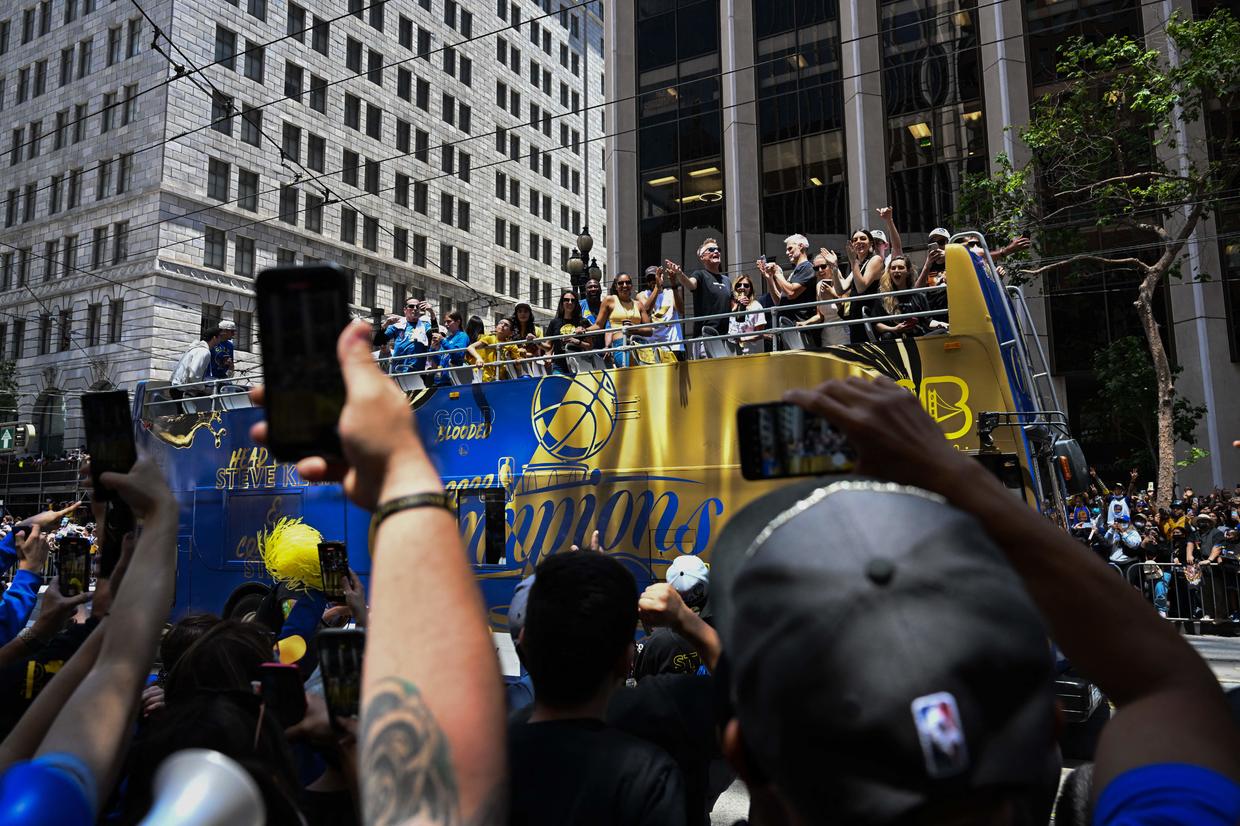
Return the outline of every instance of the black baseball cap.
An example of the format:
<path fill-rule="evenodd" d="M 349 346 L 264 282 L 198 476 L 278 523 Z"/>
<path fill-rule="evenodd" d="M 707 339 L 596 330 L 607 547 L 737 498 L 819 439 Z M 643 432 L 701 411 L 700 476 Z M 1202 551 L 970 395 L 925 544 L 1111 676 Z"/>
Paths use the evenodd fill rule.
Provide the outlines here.
<path fill-rule="evenodd" d="M 887 823 L 921 810 L 989 794 L 1023 801 L 1048 817 L 1061 763 L 1057 749 L 1052 655 L 1046 630 L 1022 583 L 978 523 L 937 496 L 919 489 L 857 477 L 841 477 L 825 483 L 821 478 L 789 485 L 746 506 L 726 526 L 712 555 L 713 603 L 726 657 L 731 696 L 749 757 L 803 815 L 830 812 L 835 823 Z"/>

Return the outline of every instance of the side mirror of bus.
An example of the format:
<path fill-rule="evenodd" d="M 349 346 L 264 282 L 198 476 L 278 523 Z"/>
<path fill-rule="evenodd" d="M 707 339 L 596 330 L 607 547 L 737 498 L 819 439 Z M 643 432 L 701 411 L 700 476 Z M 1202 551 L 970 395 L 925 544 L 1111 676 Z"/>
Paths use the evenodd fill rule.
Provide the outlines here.
<path fill-rule="evenodd" d="M 1061 477 L 1069 494 L 1074 495 L 1088 492 L 1090 484 L 1089 468 L 1079 444 L 1075 439 L 1066 438 L 1056 440 L 1053 447 L 1055 460 Z"/>

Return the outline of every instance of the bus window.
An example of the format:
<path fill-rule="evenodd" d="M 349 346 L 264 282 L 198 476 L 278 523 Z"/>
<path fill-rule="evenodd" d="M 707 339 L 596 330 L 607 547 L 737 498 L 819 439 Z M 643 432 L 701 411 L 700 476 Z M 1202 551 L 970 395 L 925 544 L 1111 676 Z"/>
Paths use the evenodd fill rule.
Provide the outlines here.
<path fill-rule="evenodd" d="M 459 494 L 459 515 L 466 534 L 464 538 L 468 547 L 477 541 L 473 557 L 476 565 L 500 565 L 505 562 L 507 534 L 506 505 L 507 497 L 504 487 L 491 487 L 471 490 Z"/>

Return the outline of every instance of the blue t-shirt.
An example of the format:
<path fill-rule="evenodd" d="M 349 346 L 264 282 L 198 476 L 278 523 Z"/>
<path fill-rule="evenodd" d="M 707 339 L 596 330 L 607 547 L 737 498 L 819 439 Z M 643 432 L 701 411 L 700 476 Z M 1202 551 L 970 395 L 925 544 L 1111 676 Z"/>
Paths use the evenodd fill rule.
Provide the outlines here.
<path fill-rule="evenodd" d="M 468 334 L 461 330 L 445 338 L 440 349 L 447 350 L 459 350 L 459 352 L 445 353 L 439 356 L 439 367 L 462 366 L 465 360 L 465 348 L 470 344 Z"/>
<path fill-rule="evenodd" d="M 589 307 L 588 300 L 584 299 L 580 299 L 580 304 L 582 315 L 586 322 L 591 325 L 596 323 L 598 314 Z M 600 310 L 601 308 L 601 300 L 600 302 Z"/>
<path fill-rule="evenodd" d="M 402 328 L 394 324 L 388 327 L 385 332 L 386 337 L 392 340 L 392 356 L 413 356 L 427 352 L 429 348 L 429 340 L 430 320 L 420 319 L 414 324 L 407 324 Z M 394 359 L 392 363 L 392 373 L 424 371 L 426 358 L 416 358 Z"/>
<path fill-rule="evenodd" d="M 1234 826 L 1240 822 L 1240 785 L 1212 770 L 1187 764 L 1168 763 L 1143 766 L 1128 771 L 1113 779 L 1099 794 L 1093 822 L 1096 826 L 1158 826 L 1162 824 L 1192 824 L 1196 826 Z"/>
<path fill-rule="evenodd" d="M 211 348 L 211 359 L 207 369 L 206 378 L 213 379 L 223 379 L 228 377 L 228 373 L 231 368 L 234 355 L 235 347 L 232 341 L 221 341 Z"/>

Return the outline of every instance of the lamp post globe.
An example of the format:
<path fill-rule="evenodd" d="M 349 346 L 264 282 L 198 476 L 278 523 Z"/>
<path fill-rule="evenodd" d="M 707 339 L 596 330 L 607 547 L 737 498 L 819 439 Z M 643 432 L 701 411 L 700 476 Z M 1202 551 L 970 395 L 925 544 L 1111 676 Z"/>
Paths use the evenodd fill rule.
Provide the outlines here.
<path fill-rule="evenodd" d="M 585 258 L 589 253 L 593 245 L 593 239 L 589 232 L 588 228 L 583 228 L 582 232 L 577 239 L 577 247 L 580 251 L 583 262 Z"/>
<path fill-rule="evenodd" d="M 589 267 L 587 271 L 588 277 L 595 280 L 601 281 L 601 270 L 594 258 L 591 258 Z"/>

